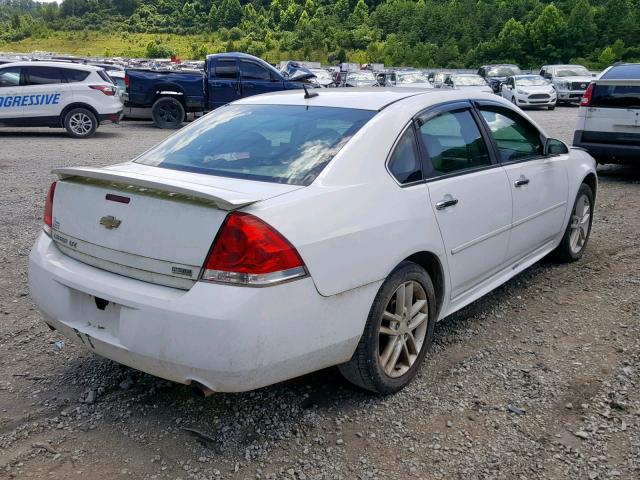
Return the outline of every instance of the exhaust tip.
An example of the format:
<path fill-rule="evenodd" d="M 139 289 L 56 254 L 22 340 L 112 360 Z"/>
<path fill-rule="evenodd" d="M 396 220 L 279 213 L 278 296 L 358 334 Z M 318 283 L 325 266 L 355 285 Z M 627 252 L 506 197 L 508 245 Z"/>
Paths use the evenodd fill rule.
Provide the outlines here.
<path fill-rule="evenodd" d="M 209 388 L 202 384 L 196 381 L 191 381 L 190 385 L 193 393 L 197 396 L 203 398 L 205 398 L 210 396 L 215 392 Z"/>

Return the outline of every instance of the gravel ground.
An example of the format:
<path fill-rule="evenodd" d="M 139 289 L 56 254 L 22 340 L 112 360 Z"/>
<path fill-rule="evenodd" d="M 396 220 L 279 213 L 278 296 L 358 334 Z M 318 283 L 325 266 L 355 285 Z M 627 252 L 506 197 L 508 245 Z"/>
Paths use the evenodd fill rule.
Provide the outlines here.
<path fill-rule="evenodd" d="M 381 399 L 351 388 L 333 368 L 247 394 L 217 394 L 204 400 L 193 396 L 188 387 L 167 382 L 89 354 L 47 329 L 28 295 L 26 267 L 28 252 L 41 228 L 41 214 L 52 167 L 63 165 L 103 165 L 131 158 L 169 134 L 144 122 L 127 122 L 119 126 L 104 126 L 92 140 L 74 141 L 58 130 L 0 130 L 0 259 L 5 266 L 0 285 L 0 477 L 192 479 L 216 478 L 329 479 L 507 478 L 640 479 L 640 169 L 614 167 L 600 168 L 600 188 L 591 241 L 583 260 L 567 266 L 542 261 L 481 300 L 436 325 L 434 347 L 416 380 L 402 393 Z M 575 121 L 576 108 L 561 108 L 530 113 L 553 135 L 570 142 Z"/>

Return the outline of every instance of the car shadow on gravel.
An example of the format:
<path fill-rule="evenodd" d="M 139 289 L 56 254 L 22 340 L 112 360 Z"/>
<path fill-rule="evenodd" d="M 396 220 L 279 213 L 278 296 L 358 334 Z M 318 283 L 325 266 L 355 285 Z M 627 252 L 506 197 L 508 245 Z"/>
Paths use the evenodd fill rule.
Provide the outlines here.
<path fill-rule="evenodd" d="M 606 180 L 621 181 L 631 183 L 640 183 L 640 159 L 638 159 L 639 165 L 603 165 L 598 167 L 597 173 L 601 180 Z"/>
<path fill-rule="evenodd" d="M 51 129 L 51 131 L 9 131 L 5 130 L 5 131 L 0 130 L 0 139 L 5 138 L 22 138 L 26 139 L 41 138 L 66 138 L 71 141 L 89 141 L 93 139 L 101 139 L 116 138 L 120 136 L 117 131 L 96 131 L 94 136 L 88 139 L 72 139 L 64 130 L 58 129 Z"/>

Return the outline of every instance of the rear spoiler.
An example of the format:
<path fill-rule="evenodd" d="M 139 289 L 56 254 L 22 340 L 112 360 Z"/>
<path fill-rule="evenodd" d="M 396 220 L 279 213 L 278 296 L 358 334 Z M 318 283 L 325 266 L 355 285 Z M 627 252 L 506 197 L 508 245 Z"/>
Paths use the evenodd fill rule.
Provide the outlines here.
<path fill-rule="evenodd" d="M 247 194 L 230 190 L 171 179 L 151 176 L 147 174 L 143 175 L 137 173 L 110 169 L 82 167 L 53 168 L 52 173 L 58 175 L 59 179 L 84 178 L 116 183 L 125 186 L 135 186 L 202 199 L 213 203 L 217 208 L 228 211 L 235 210 L 262 200 L 260 197 L 250 198 Z"/>

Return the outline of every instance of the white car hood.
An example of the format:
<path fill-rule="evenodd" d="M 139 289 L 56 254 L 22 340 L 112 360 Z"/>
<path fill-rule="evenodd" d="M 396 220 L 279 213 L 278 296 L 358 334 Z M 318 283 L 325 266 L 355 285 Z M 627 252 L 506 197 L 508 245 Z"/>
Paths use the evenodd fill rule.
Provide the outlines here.
<path fill-rule="evenodd" d="M 523 86 L 517 86 L 516 89 L 529 95 L 532 94 L 553 94 L 555 91 L 551 84 L 546 86 L 531 86 L 527 87 Z"/>
<path fill-rule="evenodd" d="M 490 86 L 479 86 L 463 85 L 462 85 L 454 87 L 457 89 L 468 91 L 476 92 L 489 93 L 494 93 Z"/>
<path fill-rule="evenodd" d="M 401 88 L 417 88 L 430 89 L 434 88 L 432 84 L 427 82 L 423 83 L 404 83 L 396 84 L 396 87 Z"/>

